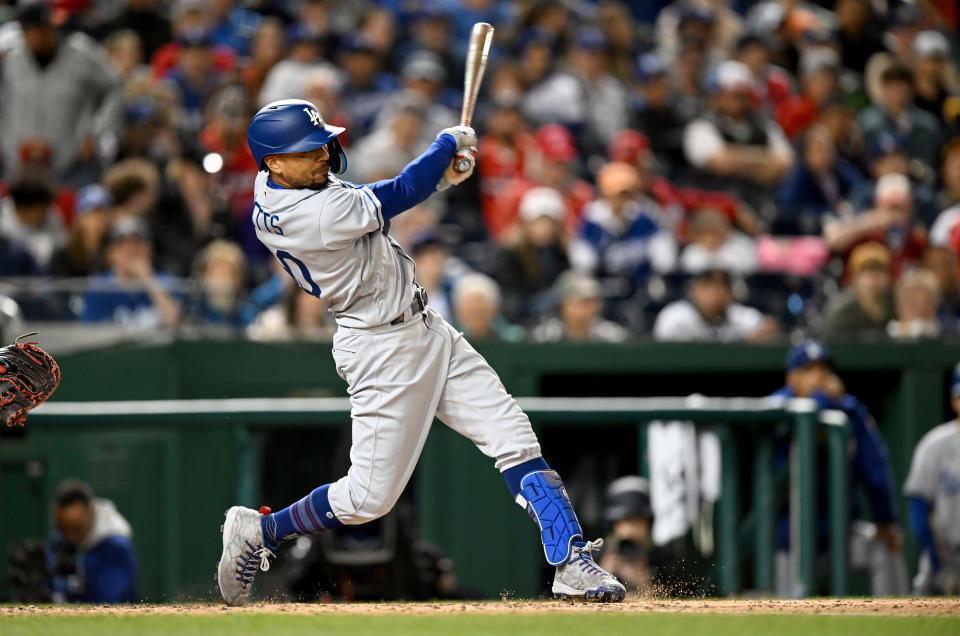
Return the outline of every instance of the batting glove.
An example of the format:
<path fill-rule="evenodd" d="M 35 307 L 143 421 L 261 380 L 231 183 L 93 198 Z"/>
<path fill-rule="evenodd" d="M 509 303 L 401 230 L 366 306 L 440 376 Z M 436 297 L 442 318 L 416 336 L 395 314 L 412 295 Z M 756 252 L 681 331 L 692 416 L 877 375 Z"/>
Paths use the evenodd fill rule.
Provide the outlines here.
<path fill-rule="evenodd" d="M 470 146 L 457 152 L 450 164 L 446 170 L 437 187 L 437 191 L 443 191 L 454 185 L 458 185 L 470 177 L 473 173 L 476 166 L 476 162 L 478 155 L 478 148 L 475 146 Z"/>
<path fill-rule="evenodd" d="M 453 137 L 457 144 L 457 151 L 462 150 L 471 146 L 477 146 L 477 137 L 473 128 L 465 125 L 460 125 L 440 130 L 438 137 L 447 134 Z"/>

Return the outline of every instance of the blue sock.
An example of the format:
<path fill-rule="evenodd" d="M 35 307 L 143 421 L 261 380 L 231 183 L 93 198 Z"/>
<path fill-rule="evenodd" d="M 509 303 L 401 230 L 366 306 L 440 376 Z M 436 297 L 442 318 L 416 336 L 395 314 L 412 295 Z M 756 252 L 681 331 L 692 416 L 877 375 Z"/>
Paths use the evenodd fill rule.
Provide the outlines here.
<path fill-rule="evenodd" d="M 524 476 L 532 472 L 539 471 L 549 471 L 550 469 L 548 465 L 542 457 L 538 457 L 513 467 L 503 472 L 503 476 L 506 481 L 511 494 L 515 498 L 519 494 L 521 489 L 520 484 Z"/>
<path fill-rule="evenodd" d="M 343 525 L 333 513 L 328 500 L 329 484 L 317 488 L 308 495 L 285 509 L 262 517 L 261 524 L 265 544 L 272 549 L 284 541 L 297 536 L 317 534 Z"/>

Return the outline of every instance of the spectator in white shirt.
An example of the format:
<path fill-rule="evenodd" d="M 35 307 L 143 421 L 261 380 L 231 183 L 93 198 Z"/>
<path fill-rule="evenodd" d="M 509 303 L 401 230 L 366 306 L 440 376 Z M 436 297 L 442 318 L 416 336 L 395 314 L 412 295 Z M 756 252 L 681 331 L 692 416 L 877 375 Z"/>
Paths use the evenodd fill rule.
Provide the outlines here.
<path fill-rule="evenodd" d="M 711 108 L 703 115 L 690 122 L 684 132 L 683 146 L 686 159 L 693 168 L 692 176 L 695 185 L 708 189 L 729 191 L 762 212 L 772 205 L 771 197 L 773 190 L 793 163 L 793 149 L 777 123 L 756 113 L 752 103 L 754 79 L 748 67 L 737 61 L 725 61 L 718 65 L 712 77 Z"/>
<path fill-rule="evenodd" d="M 931 228 L 929 239 L 932 245 L 943 246 L 949 245 L 950 237 L 954 227 L 960 220 L 960 202 L 942 211 L 936 219 Z"/>
<path fill-rule="evenodd" d="M 940 301 L 940 293 L 937 277 L 930 271 L 919 269 L 905 272 L 895 287 L 895 304 L 896 318 L 887 324 L 887 332 L 891 338 L 902 340 L 935 339 L 941 334 L 942 326 L 938 317 L 938 308 Z"/>
<path fill-rule="evenodd" d="M 621 325 L 602 319 L 603 301 L 601 285 L 596 279 L 587 273 L 570 270 L 559 276 L 555 285 L 555 293 L 560 301 L 558 315 L 549 319 L 533 330 L 532 337 L 536 342 L 576 341 L 581 342 L 621 342 L 628 338 L 628 333 Z"/>
<path fill-rule="evenodd" d="M 578 32 L 568 58 L 568 65 L 531 89 L 526 95 L 523 107 L 525 115 L 537 125 L 559 123 L 580 131 L 578 142 L 581 150 L 599 152 L 606 148 L 617 133 L 627 127 L 629 115 L 628 106 L 629 96 L 625 85 L 608 71 L 609 52 L 610 44 L 604 32 L 594 27 L 587 27 Z"/>
<path fill-rule="evenodd" d="M 776 321 L 753 308 L 734 302 L 730 276 L 725 270 L 709 269 L 698 274 L 690 284 L 688 297 L 669 304 L 657 315 L 653 330 L 654 339 L 664 341 L 717 341 L 724 342 L 769 340 L 777 334 Z"/>
<path fill-rule="evenodd" d="M 20 175 L 8 186 L 9 194 L 0 204 L 0 235 L 23 245 L 40 267 L 44 269 L 48 267 L 55 252 L 67 243 L 67 234 L 59 211 L 54 205 L 54 191 L 48 175 L 41 171 L 30 171 Z"/>
<path fill-rule="evenodd" d="M 687 273 L 696 273 L 709 269 L 722 269 L 735 274 L 744 275 L 754 273 L 758 268 L 756 246 L 753 240 L 745 235 L 734 230 L 728 216 L 719 210 L 708 208 L 703 208 L 694 212 L 690 220 L 690 234 L 691 242 L 683 249 L 680 259 L 680 269 Z"/>

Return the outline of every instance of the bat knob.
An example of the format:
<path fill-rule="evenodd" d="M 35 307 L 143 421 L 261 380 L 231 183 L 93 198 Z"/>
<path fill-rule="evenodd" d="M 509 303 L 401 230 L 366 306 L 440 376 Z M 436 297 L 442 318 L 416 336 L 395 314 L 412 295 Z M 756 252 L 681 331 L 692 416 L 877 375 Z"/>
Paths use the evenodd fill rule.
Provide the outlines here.
<path fill-rule="evenodd" d="M 469 171 L 475 167 L 478 154 L 478 150 L 476 146 L 471 146 L 457 152 L 454 158 L 453 165 L 454 171 L 458 173 L 464 173 Z"/>

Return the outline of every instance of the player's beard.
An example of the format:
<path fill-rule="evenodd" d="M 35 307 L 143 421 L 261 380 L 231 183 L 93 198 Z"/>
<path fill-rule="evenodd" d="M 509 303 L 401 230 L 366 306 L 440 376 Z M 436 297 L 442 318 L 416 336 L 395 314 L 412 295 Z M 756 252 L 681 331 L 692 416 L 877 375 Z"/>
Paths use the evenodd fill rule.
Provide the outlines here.
<path fill-rule="evenodd" d="M 310 185 L 307 186 L 307 189 L 318 191 L 325 189 L 329 185 L 330 181 L 329 176 L 329 170 L 323 172 L 323 182 L 316 180 L 321 174 L 314 175 Z"/>

